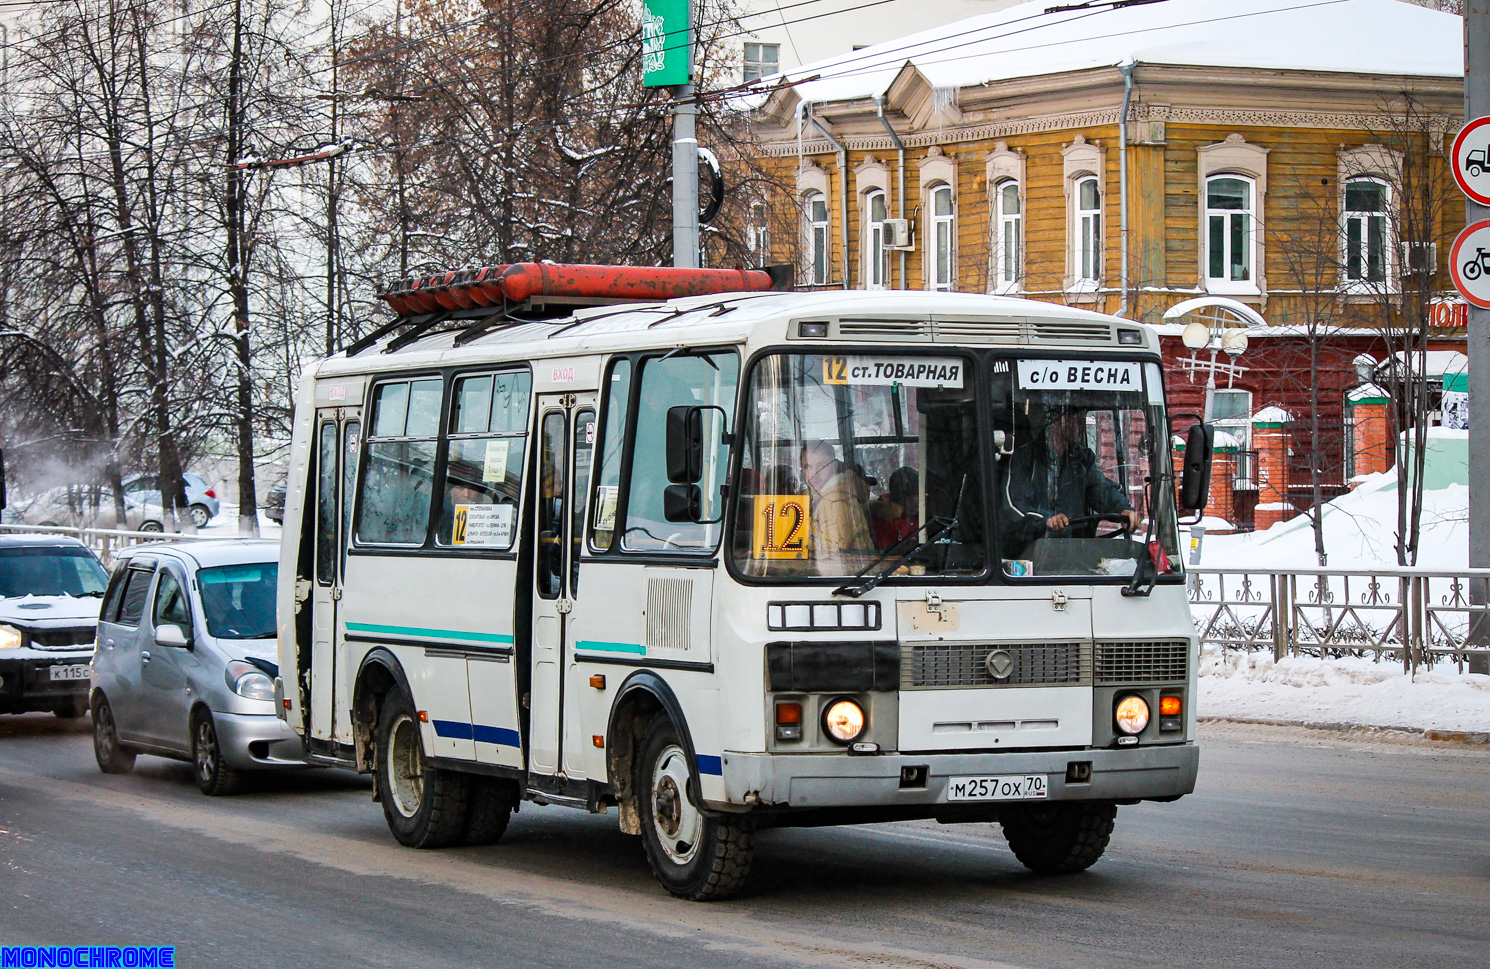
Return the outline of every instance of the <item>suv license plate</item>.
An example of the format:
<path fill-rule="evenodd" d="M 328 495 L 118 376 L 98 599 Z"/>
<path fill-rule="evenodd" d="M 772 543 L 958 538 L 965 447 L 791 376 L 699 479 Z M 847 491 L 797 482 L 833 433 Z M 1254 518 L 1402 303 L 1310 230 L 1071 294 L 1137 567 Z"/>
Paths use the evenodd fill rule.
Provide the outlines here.
<path fill-rule="evenodd" d="M 91 670 L 89 664 L 56 665 L 50 668 L 50 681 L 60 681 L 85 680 L 89 679 Z"/>
<path fill-rule="evenodd" d="M 1028 775 L 976 776 L 956 776 L 948 778 L 947 801 L 989 801 L 1045 799 L 1047 795 L 1047 774 Z"/>

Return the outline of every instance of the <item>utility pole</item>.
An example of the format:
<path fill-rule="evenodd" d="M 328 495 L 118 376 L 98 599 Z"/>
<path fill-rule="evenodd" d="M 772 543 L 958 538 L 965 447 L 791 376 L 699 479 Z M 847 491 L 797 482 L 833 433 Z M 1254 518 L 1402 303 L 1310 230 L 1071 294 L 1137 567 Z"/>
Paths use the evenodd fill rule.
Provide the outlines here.
<path fill-rule="evenodd" d="M 680 268 L 700 268 L 700 243 L 698 184 L 698 144 L 696 136 L 696 103 L 693 99 L 694 87 L 691 82 L 673 87 L 673 115 L 674 133 L 672 153 L 674 266 Z"/>
<path fill-rule="evenodd" d="M 1469 304 L 1467 326 L 1468 373 L 1470 410 L 1468 456 L 1469 506 L 1469 567 L 1490 568 L 1490 310 Z M 1490 114 L 1490 0 L 1466 0 L 1464 7 L 1465 41 L 1465 123 Z M 1470 654 L 1469 671 L 1490 674 L 1490 622 L 1483 613 L 1473 615 L 1468 643 L 1480 651 Z M 1466 226 L 1490 217 L 1490 208 L 1469 199 L 1466 204 Z M 1484 579 L 1470 582 L 1471 603 L 1482 606 L 1490 602 L 1490 592 Z"/>

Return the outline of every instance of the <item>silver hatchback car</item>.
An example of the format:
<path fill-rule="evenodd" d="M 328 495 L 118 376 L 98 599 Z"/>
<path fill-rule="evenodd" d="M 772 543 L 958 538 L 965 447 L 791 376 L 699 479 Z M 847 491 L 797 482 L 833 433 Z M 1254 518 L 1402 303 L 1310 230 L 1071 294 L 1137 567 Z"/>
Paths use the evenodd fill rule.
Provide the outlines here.
<path fill-rule="evenodd" d="M 144 753 L 191 761 L 198 787 L 209 796 L 234 793 L 249 770 L 306 766 L 301 739 L 275 714 L 273 681 L 277 674 L 275 604 L 278 542 L 223 540 L 139 546 L 121 551 L 101 607 L 89 695 L 97 763 L 106 774 L 131 771 L 137 754 Z"/>

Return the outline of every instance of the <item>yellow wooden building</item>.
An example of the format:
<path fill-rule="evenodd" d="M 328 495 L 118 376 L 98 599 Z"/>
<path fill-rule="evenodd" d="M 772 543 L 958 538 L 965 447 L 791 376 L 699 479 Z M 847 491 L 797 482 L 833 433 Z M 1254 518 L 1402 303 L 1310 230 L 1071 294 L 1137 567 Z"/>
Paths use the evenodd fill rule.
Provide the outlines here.
<path fill-rule="evenodd" d="M 776 191 L 757 211 L 761 261 L 795 261 L 802 285 L 940 289 L 1014 294 L 1075 304 L 1157 322 L 1168 307 L 1201 294 L 1226 295 L 1254 307 L 1271 323 L 1288 326 L 1327 315 L 1335 323 L 1388 311 L 1408 291 L 1449 290 L 1444 259 L 1464 212 L 1441 151 L 1462 115 L 1462 23 L 1460 18 L 1395 0 L 1350 0 L 1301 6 L 1294 0 L 1177 0 L 1131 7 L 1099 5 L 1048 13 L 1049 0 L 1038 0 L 801 68 L 770 92 L 753 112 L 750 137 Z"/>

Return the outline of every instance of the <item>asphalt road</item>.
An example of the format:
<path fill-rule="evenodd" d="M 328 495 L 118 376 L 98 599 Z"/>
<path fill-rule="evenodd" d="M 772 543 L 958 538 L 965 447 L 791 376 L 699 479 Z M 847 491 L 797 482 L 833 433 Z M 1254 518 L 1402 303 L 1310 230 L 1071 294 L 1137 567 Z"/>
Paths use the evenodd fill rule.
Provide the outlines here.
<path fill-rule="evenodd" d="M 35 715 L 0 719 L 0 944 L 173 944 L 186 967 L 789 966 L 1254 967 L 1421 967 L 1490 965 L 1490 748 L 1407 741 L 1360 740 L 1316 731 L 1214 724 L 1204 726 L 1200 789 L 1177 804 L 1122 807 L 1109 854 L 1090 872 L 1064 879 L 1029 876 L 1009 853 L 996 826 L 923 823 L 762 832 L 751 883 L 742 897 L 715 905 L 674 901 L 651 880 L 638 840 L 619 835 L 613 818 L 526 805 L 500 846 L 420 852 L 395 845 L 364 780 L 328 770 L 280 776 L 237 798 L 206 799 L 196 791 L 186 766 L 143 756 L 131 776 L 103 776 L 93 763 L 87 725 Z"/>

